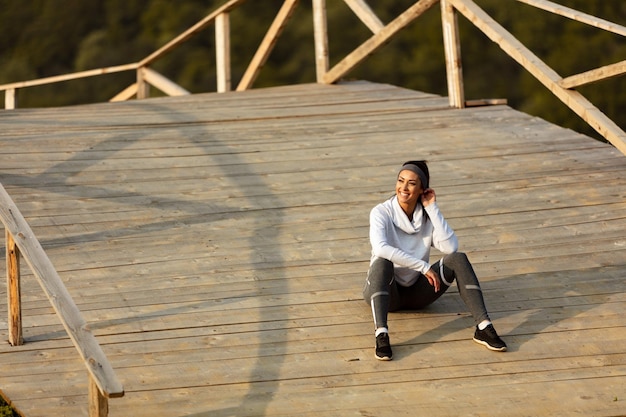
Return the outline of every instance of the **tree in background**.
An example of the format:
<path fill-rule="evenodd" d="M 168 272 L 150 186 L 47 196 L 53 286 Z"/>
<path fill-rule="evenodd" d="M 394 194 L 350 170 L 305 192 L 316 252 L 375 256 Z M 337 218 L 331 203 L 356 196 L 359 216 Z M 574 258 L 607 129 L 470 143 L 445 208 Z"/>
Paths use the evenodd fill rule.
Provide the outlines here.
<path fill-rule="evenodd" d="M 150 0 L 102 0 L 98 1 L 66 0 L 61 4 L 45 0 L 16 1 L 0 0 L 0 26 L 4 29 L 0 41 L 0 83 L 4 83 L 134 62 L 154 51 L 222 4 L 225 0 Z M 474 0 L 537 55 L 564 76 L 626 59 L 626 44 L 621 37 L 509 0 Z M 512 107 L 588 134 L 595 135 L 588 126 L 471 24 L 459 16 L 466 98 L 506 98 Z M 443 95 L 447 94 L 439 7 L 435 6 L 353 71 L 347 78 L 381 82 Z M 311 1 L 302 0 L 258 78 L 254 87 L 315 82 L 315 71 Z M 216 91 L 214 31 L 209 28 L 152 65 L 155 69 L 192 92 Z M 19 97 L 20 107 L 63 105 L 107 100 L 134 81 L 134 74 L 128 72 L 22 90 Z M 233 86 L 237 83 L 281 5 L 283 0 L 247 1 L 231 15 L 231 54 Z M 341 0 L 327 0 L 331 66 L 372 34 Z M 621 126 L 625 127 L 626 92 L 622 90 L 623 78 L 616 78 L 581 88 L 581 92 Z M 626 3 L 622 0 L 557 0 L 562 4 L 622 24 L 626 24 Z M 387 23 L 412 4 L 414 0 L 370 1 L 370 5 L 383 22 Z"/>

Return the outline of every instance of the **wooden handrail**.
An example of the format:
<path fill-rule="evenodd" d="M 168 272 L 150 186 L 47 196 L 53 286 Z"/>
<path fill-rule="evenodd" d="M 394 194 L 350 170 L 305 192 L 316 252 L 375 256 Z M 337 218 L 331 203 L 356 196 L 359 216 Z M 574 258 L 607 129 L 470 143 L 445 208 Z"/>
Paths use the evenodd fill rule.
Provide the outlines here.
<path fill-rule="evenodd" d="M 5 90 L 23 88 L 36 86 L 85 78 L 107 74 L 109 74 L 131 70 L 136 70 L 140 65 L 136 63 L 122 65 L 109 67 L 83 71 L 63 75 L 47 77 L 33 80 L 17 82 L 0 85 L 0 90 Z"/>
<path fill-rule="evenodd" d="M 229 0 L 229 1 L 214 11 L 190 28 L 139 62 L 139 67 L 148 66 L 156 60 L 169 52 L 179 45 L 183 43 L 213 23 L 218 16 L 231 11 L 246 0 Z"/>
<path fill-rule="evenodd" d="M 105 417 L 107 408 L 106 403 L 107 398 L 124 396 L 124 390 L 106 356 L 92 333 L 47 255 L 19 210 L 2 185 L 0 183 L 0 218 L 5 228 L 7 252 L 7 272 L 9 315 L 9 335 L 11 344 L 18 345 L 23 343 L 21 326 L 22 320 L 21 310 L 19 262 L 22 257 L 27 263 L 46 295 L 84 363 L 90 376 L 90 384 L 96 387 L 90 389 L 89 401 L 90 417 Z"/>
<path fill-rule="evenodd" d="M 547 0 L 515 0 L 517 1 L 552 13 L 578 21 L 585 24 L 611 32 L 619 35 L 626 36 L 626 27 L 614 23 L 579 11 Z"/>

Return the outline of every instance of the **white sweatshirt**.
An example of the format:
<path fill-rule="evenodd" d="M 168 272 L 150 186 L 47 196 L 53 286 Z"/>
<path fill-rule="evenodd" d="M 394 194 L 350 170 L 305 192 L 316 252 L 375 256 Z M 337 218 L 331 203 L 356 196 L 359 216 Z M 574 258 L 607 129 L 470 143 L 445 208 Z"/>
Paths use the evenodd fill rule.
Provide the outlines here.
<path fill-rule="evenodd" d="M 411 222 L 398 203 L 396 195 L 388 200 L 374 207 L 370 213 L 370 241 L 372 248 L 371 264 L 377 258 L 383 258 L 393 262 L 396 281 L 403 286 L 410 286 L 415 283 L 420 273 L 426 273 L 431 267 L 429 260 L 431 246 L 446 254 L 456 252 L 458 248 L 458 241 L 454 232 L 446 222 L 436 203 L 431 204 L 424 209 L 429 216 L 424 215 L 422 206 L 418 203 Z"/>

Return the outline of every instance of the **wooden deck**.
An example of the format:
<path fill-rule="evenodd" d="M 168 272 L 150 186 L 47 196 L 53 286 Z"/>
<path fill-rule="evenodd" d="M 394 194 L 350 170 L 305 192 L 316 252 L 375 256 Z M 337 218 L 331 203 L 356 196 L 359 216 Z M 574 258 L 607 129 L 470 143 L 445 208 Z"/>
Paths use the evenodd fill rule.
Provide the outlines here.
<path fill-rule="evenodd" d="M 608 145 L 503 106 L 450 110 L 445 98 L 386 85 L 359 82 L 332 86 L 306 85 L 67 108 L 0 112 L 0 180 L 33 228 L 112 363 L 127 392 L 124 398 L 110 400 L 110 416 L 224 417 L 229 416 L 620 416 L 626 413 L 626 157 Z M 473 324 L 454 288 L 427 311 L 395 313 L 389 317 L 395 356 L 393 362 L 378 362 L 373 357 L 373 327 L 369 309 L 360 296 L 369 258 L 368 213 L 372 206 L 392 195 L 398 164 L 412 158 L 428 158 L 439 204 L 476 268 L 493 321 L 511 349 L 506 353 L 493 353 L 471 342 Z M 0 345 L 0 389 L 26 417 L 87 416 L 87 373 L 38 284 L 24 265 L 23 284 L 25 346 Z M 6 316 L 0 316 L 0 338 L 7 339 Z M 6 296 L 2 287 L 0 311 L 6 311 Z"/>

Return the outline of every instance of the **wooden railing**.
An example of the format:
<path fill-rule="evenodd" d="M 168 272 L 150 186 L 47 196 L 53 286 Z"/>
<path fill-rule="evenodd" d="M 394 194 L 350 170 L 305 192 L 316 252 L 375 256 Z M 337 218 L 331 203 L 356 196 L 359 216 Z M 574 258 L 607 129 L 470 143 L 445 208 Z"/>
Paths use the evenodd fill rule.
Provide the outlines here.
<path fill-rule="evenodd" d="M 457 108 L 466 107 L 464 92 L 459 34 L 456 20 L 459 14 L 466 18 L 528 71 L 558 98 L 600 134 L 626 155 L 626 133 L 615 123 L 574 88 L 626 73 L 626 61 L 620 62 L 564 78 L 542 61 L 503 27 L 494 20 L 472 0 L 419 0 L 386 25 L 380 20 L 364 0 L 343 0 L 374 34 L 330 69 L 329 65 L 326 8 L 326 0 L 311 0 L 313 5 L 316 75 L 318 83 L 332 84 L 338 81 L 405 27 L 437 3 L 441 3 L 443 34 L 450 105 Z M 229 15 L 246 0 L 229 0 L 185 32 L 139 62 L 60 76 L 0 85 L 0 90 L 5 91 L 5 109 L 14 109 L 17 104 L 17 93 L 19 89 L 45 84 L 129 70 L 136 71 L 136 82 L 117 94 L 111 101 L 127 100 L 135 97 L 139 99 L 149 97 L 151 85 L 171 96 L 186 95 L 188 91 L 150 68 L 151 64 L 210 25 L 215 25 L 217 92 L 231 91 L 230 38 Z M 247 90 L 251 87 L 297 4 L 299 0 L 285 0 L 273 23 L 270 27 L 235 90 Z M 626 37 L 625 27 L 546 0 L 508 0 L 522 3 Z"/>
<path fill-rule="evenodd" d="M 14 346 L 23 344 L 20 277 L 20 259 L 23 257 L 36 277 L 83 361 L 89 373 L 89 417 L 104 417 L 108 415 L 108 398 L 124 396 L 124 390 L 117 378 L 110 363 L 86 323 L 51 262 L 22 215 L 2 185 L 0 185 L 0 219 L 4 225 L 6 238 L 6 257 L 9 343 Z"/>
<path fill-rule="evenodd" d="M 559 99 L 601 135 L 626 155 L 626 132 L 615 123 L 574 88 L 626 73 L 626 61 L 620 62 L 564 78 L 534 54 L 510 33 L 495 21 L 472 0 L 441 0 L 445 40 L 448 82 L 451 104 L 457 107 L 462 107 L 463 97 L 463 89 L 462 72 L 460 68 L 460 50 L 456 25 L 456 16 L 458 12 L 472 23 L 511 57 L 521 65 Z M 626 36 L 626 27 L 592 16 L 546 0 L 514 0 L 519 2 L 623 36 Z"/>

